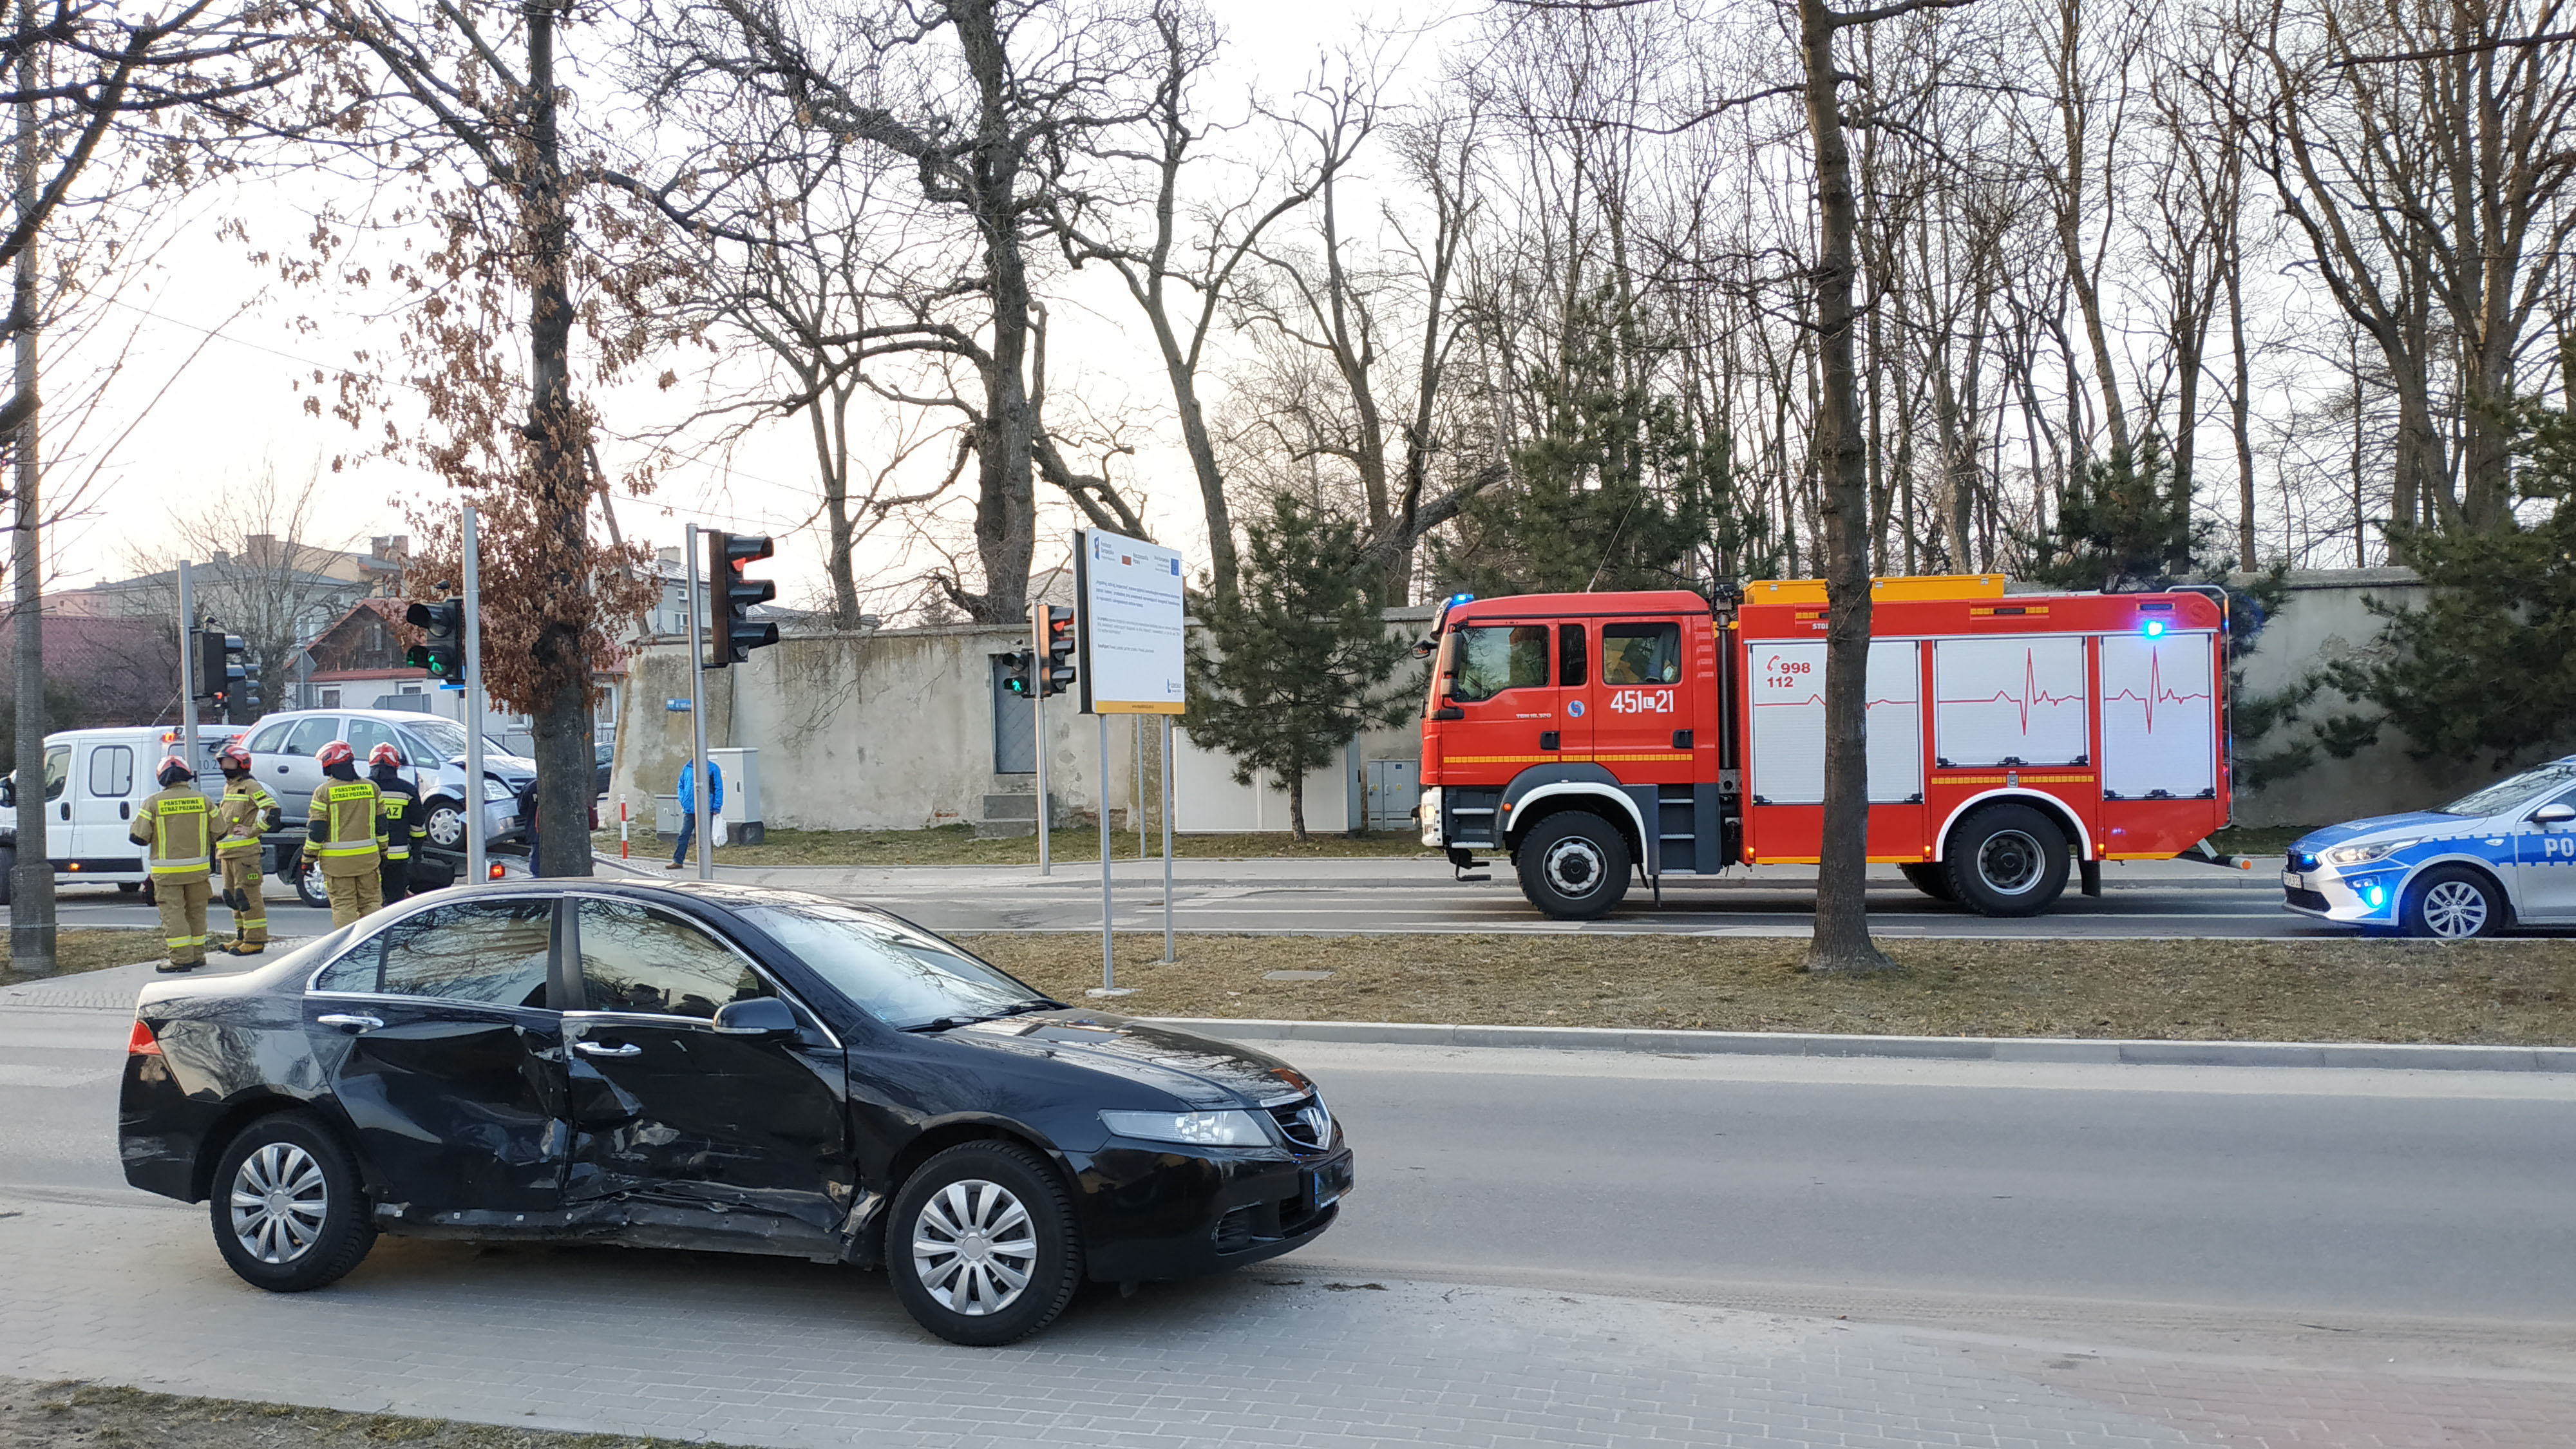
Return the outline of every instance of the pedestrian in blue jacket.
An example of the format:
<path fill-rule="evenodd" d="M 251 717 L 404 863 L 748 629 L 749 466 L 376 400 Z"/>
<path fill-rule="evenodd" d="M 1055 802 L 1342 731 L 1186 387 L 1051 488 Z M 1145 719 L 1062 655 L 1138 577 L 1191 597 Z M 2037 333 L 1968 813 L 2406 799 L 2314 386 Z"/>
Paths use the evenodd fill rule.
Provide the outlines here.
<path fill-rule="evenodd" d="M 694 760 L 683 765 L 678 777 L 677 792 L 681 815 L 680 831 L 673 859 L 666 869 L 677 870 L 683 867 L 695 837 L 696 821 L 694 775 Z M 721 812 L 724 801 L 724 782 L 720 764 L 709 760 L 709 813 Z"/>

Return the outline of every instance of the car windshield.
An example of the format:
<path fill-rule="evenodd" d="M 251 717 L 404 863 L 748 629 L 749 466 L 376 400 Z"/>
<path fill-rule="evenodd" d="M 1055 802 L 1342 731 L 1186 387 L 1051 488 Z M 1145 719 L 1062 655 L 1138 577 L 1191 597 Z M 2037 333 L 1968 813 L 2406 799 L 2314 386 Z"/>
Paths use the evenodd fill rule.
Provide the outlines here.
<path fill-rule="evenodd" d="M 2467 817 L 2487 817 L 2508 811 L 2532 797 L 2576 782 L 2576 760 L 2561 760 L 2535 767 L 2437 808 L 2438 813 Z"/>
<path fill-rule="evenodd" d="M 934 936 L 889 916 L 819 901 L 740 907 L 741 915 L 809 965 L 852 1002 L 894 1028 L 906 1030 L 981 1020 L 1056 1003 L 987 963 Z"/>
<path fill-rule="evenodd" d="M 467 753 L 468 742 L 466 732 L 461 725 L 437 716 L 423 716 L 405 721 L 405 726 L 442 762 L 460 757 Z M 487 754 L 513 754 L 503 743 L 487 735 L 483 743 Z"/>

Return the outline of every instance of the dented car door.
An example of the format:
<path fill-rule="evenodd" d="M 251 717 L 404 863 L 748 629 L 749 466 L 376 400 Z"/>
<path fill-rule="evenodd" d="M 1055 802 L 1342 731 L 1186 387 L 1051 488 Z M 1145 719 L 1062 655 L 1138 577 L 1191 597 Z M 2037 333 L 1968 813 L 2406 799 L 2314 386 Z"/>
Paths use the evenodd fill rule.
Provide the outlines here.
<path fill-rule="evenodd" d="M 817 1255 L 839 1254 L 858 1199 L 856 1169 L 847 1130 L 845 1058 L 822 1024 L 791 1000 L 800 1029 L 789 1036 L 736 1036 L 715 1030 L 715 1013 L 732 1002 L 782 995 L 736 948 L 676 913 L 630 901 L 593 897 L 578 900 L 570 932 L 578 962 L 579 1008 L 564 1015 L 573 1128 L 565 1197 L 573 1207 L 614 1205 L 622 1239 L 640 1245 L 714 1247 L 707 1235 L 737 1237 L 762 1251 L 789 1251 L 804 1243 Z"/>
<path fill-rule="evenodd" d="M 365 938 L 320 971 L 304 999 L 304 1026 L 316 1060 L 354 1131 L 379 1213 L 418 1228 L 511 1227 L 560 1208 L 568 1136 L 561 1015 L 550 1007 L 556 903 L 546 897 L 506 897 L 439 905 Z"/>

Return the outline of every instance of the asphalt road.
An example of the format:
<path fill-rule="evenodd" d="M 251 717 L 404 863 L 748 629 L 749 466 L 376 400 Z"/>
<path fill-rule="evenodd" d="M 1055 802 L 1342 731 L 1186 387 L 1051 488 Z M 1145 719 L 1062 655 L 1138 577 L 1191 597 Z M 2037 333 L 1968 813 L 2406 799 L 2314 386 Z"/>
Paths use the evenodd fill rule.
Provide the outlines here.
<path fill-rule="evenodd" d="M 1177 861 L 1173 896 L 1178 930 L 1235 932 L 1677 932 L 1720 935 L 1805 936 L 1812 928 L 1812 871 L 1769 866 L 1667 884 L 1661 905 L 1642 887 L 1613 915 L 1588 924 L 1549 921 L 1525 903 L 1507 867 L 1480 881 L 1460 881 L 1440 862 L 1412 860 Z M 2284 910 L 2276 870 L 2232 871 L 2185 863 L 2151 862 L 2106 867 L 2104 895 L 2096 900 L 2070 891 L 2048 914 L 2025 920 L 1993 920 L 1923 897 L 1888 867 L 1872 869 L 1873 930 L 1885 936 L 2020 937 L 2334 937 L 2351 933 Z M 719 868 L 718 876 L 878 903 L 940 931 L 1098 930 L 1101 907 L 1097 860 L 1059 861 L 1048 877 L 1031 867 Z M 1117 929 L 1153 932 L 1163 926 L 1161 863 L 1121 859 L 1113 869 Z M 64 890 L 59 915 L 65 925 L 154 925 L 154 911 L 109 887 Z M 294 937 L 326 929 L 329 916 L 272 887 L 269 906 L 273 932 Z M 662 881 L 677 877 L 651 864 L 626 869 L 603 860 L 600 871 Z"/>
<path fill-rule="evenodd" d="M 2576 1077 L 2557 1075 L 1747 1059 L 1296 1043 L 1284 1054 L 1316 1074 L 1359 1150 L 1360 1186 L 1341 1225 L 1287 1267 L 1851 1313 L 1855 1319 L 2006 1315 L 2131 1326 L 2159 1311 L 2337 1326 L 2320 1314 L 2523 1325 L 2522 1339 L 2576 1344 Z M 125 1201 L 113 1134 L 126 1012 L 0 1007 L 0 1192 Z"/>

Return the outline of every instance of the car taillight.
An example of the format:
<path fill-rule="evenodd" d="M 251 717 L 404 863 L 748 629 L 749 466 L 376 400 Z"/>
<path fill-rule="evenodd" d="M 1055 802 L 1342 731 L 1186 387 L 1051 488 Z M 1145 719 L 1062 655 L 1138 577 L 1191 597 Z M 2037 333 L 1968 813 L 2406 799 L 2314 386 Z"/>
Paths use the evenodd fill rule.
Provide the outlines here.
<path fill-rule="evenodd" d="M 134 1023 L 129 1039 L 127 1049 L 130 1055 L 141 1055 L 158 1056 L 163 1054 L 154 1032 L 144 1020 L 138 1018 Z"/>
<path fill-rule="evenodd" d="M 495 862 L 488 865 L 487 880 L 500 880 L 505 878 L 505 869 L 502 864 Z"/>

